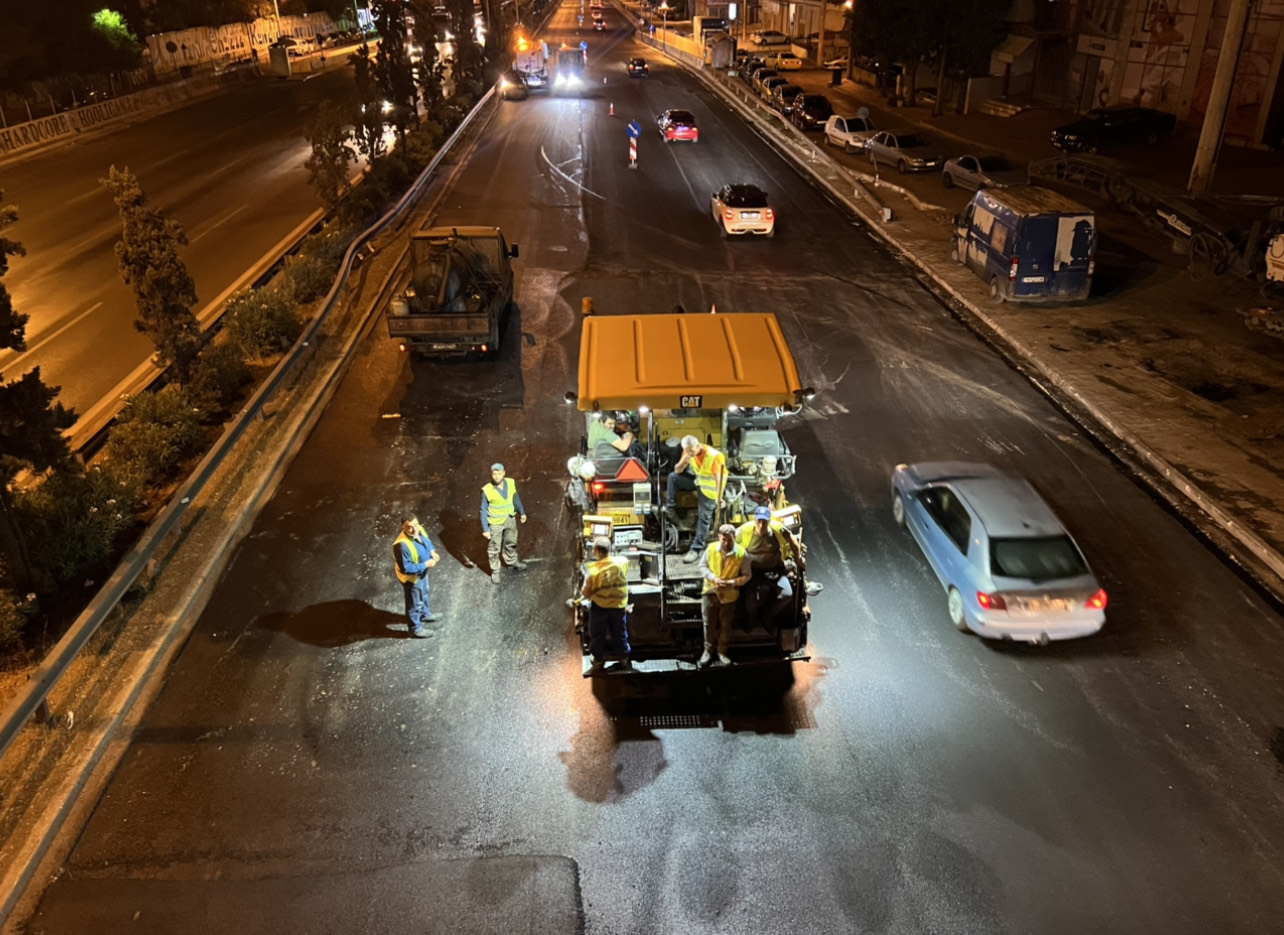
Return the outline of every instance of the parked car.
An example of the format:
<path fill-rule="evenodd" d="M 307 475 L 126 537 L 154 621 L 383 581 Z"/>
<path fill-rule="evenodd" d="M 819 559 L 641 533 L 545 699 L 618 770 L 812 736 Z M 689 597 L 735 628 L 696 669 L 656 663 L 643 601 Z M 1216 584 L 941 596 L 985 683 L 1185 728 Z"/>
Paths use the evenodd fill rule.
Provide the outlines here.
<path fill-rule="evenodd" d="M 951 259 L 974 270 L 988 285 L 991 298 L 997 301 L 1063 301 L 1087 298 L 1095 270 L 1096 229 L 1092 210 L 1053 190 L 1030 186 L 1018 186 L 1008 189 L 980 189 L 956 219 Z"/>
<path fill-rule="evenodd" d="M 726 185 L 711 196 L 711 209 L 714 220 L 719 224 L 721 236 L 752 234 L 770 238 L 774 236 L 774 212 L 769 203 L 766 193 L 755 185 L 746 183 L 735 183 Z"/>
<path fill-rule="evenodd" d="M 1144 142 L 1148 145 L 1154 145 L 1174 132 L 1176 127 L 1176 115 L 1152 109 L 1125 105 L 1091 110 L 1075 122 L 1054 129 L 1051 133 L 1051 142 L 1054 147 L 1069 152 L 1096 152 L 1100 147 Z"/>
<path fill-rule="evenodd" d="M 751 79 L 751 85 L 755 91 L 761 94 L 761 86 L 763 82 L 771 78 L 779 77 L 779 73 L 773 69 L 768 67 L 764 67 L 754 72 Z"/>
<path fill-rule="evenodd" d="M 1028 171 L 1016 168 L 1005 156 L 994 154 L 966 154 L 946 161 L 943 169 L 942 180 L 946 188 L 959 187 L 971 190 L 978 190 L 982 188 L 1002 188 L 1029 182 Z"/>
<path fill-rule="evenodd" d="M 956 628 L 986 637 L 1045 645 L 1050 641 L 1088 636 L 1103 628 L 1108 597 L 1067 529 L 1028 481 L 1004 473 L 990 465 L 961 462 L 927 462 L 896 467 L 892 477 L 892 510 L 895 521 L 909 530 L 947 594 L 947 614 Z"/>
<path fill-rule="evenodd" d="M 766 67 L 764 62 L 760 59 L 755 57 L 751 57 L 744 60 L 738 67 L 738 73 L 741 79 L 748 84 L 751 83 L 753 74 L 758 70 Z"/>
<path fill-rule="evenodd" d="M 803 63 L 802 59 L 797 56 L 794 53 L 787 51 L 766 55 L 765 60 L 769 66 L 779 71 L 794 70 L 798 70 L 802 68 Z"/>
<path fill-rule="evenodd" d="M 789 79 L 779 75 L 777 75 L 766 79 L 759 84 L 759 95 L 762 100 L 769 105 L 771 104 L 773 92 L 777 86 L 790 84 Z"/>
<path fill-rule="evenodd" d="M 866 116 L 833 115 L 826 120 L 824 128 L 826 144 L 837 146 L 842 146 L 848 154 L 865 149 L 866 143 L 877 131 L 873 120 Z"/>
<path fill-rule="evenodd" d="M 821 94 L 801 94 L 794 99 L 788 115 L 790 120 L 803 131 L 824 129 L 827 121 L 833 114 L 833 108 L 828 98 Z"/>
<path fill-rule="evenodd" d="M 768 102 L 773 109 L 787 117 L 796 98 L 804 93 L 804 89 L 800 86 L 788 83 L 786 78 L 786 83 L 773 85 Z"/>
<path fill-rule="evenodd" d="M 524 100 L 528 97 L 529 93 L 525 75 L 516 69 L 510 69 L 503 74 L 498 83 L 498 95 L 501 100 Z"/>
<path fill-rule="evenodd" d="M 762 46 L 767 45 L 778 45 L 789 44 L 790 41 L 788 36 L 776 30 L 765 30 L 755 32 L 750 35 L 750 42 L 756 45 Z"/>
<path fill-rule="evenodd" d="M 877 133 L 866 142 L 866 150 L 875 162 L 895 166 L 902 175 L 912 171 L 927 171 L 941 169 L 945 159 L 917 132 L 907 129 L 897 129 Z"/>
<path fill-rule="evenodd" d="M 649 77 L 649 67 L 645 59 L 638 57 L 630 60 L 627 64 L 627 70 L 630 77 Z"/>
<path fill-rule="evenodd" d="M 679 140 L 694 142 L 698 141 L 699 133 L 695 118 L 690 112 L 680 109 L 668 109 L 658 116 L 657 123 L 661 136 L 669 143 Z"/>

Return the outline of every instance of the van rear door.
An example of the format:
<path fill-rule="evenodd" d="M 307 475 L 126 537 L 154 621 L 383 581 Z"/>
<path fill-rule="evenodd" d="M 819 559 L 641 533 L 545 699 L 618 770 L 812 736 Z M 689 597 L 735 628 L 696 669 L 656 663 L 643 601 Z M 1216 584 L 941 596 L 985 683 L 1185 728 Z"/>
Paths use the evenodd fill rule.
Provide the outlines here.
<path fill-rule="evenodd" d="M 1060 214 L 1042 214 L 1027 217 L 1023 220 L 1015 254 L 1019 258 L 1015 278 L 1011 285 L 1010 298 L 1049 296 L 1080 299 L 1088 294 L 1096 239 L 1093 214 L 1064 215 Z"/>

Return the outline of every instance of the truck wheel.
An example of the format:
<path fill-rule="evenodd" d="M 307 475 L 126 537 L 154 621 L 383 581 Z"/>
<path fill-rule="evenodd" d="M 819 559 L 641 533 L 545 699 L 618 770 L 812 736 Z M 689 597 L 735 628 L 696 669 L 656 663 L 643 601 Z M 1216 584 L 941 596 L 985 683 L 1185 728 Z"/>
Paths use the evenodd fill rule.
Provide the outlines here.
<path fill-rule="evenodd" d="M 992 300 L 997 304 L 1003 303 L 1006 297 L 1002 287 L 997 277 L 992 277 L 989 284 L 989 293 Z"/>
<path fill-rule="evenodd" d="M 947 609 L 950 619 L 954 626 L 962 632 L 969 632 L 970 629 L 967 624 L 963 607 L 963 600 L 960 593 L 955 587 L 950 586 L 947 597 Z"/>

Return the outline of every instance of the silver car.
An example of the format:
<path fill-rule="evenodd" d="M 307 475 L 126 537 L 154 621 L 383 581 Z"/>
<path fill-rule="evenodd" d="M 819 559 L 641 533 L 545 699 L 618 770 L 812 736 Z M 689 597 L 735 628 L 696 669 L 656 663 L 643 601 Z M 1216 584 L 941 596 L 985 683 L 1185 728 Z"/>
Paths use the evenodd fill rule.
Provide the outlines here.
<path fill-rule="evenodd" d="M 946 592 L 948 617 L 957 628 L 986 637 L 1040 644 L 1094 634 L 1103 627 L 1108 598 L 1068 531 L 1029 482 L 988 465 L 964 462 L 926 462 L 896 467 L 892 477 L 892 510 L 895 521 L 909 530 Z"/>
<path fill-rule="evenodd" d="M 878 132 L 866 142 L 866 151 L 874 162 L 894 166 L 903 174 L 913 171 L 928 171 L 941 169 L 945 160 L 944 156 L 936 151 L 918 132 L 908 129 L 898 129 Z"/>
<path fill-rule="evenodd" d="M 942 181 L 946 188 L 959 187 L 974 191 L 983 188 L 1003 188 L 1030 182 L 1028 172 L 1017 168 L 1004 156 L 995 154 L 967 154 L 946 161 L 943 170 Z"/>
<path fill-rule="evenodd" d="M 864 149 L 867 142 L 878 131 L 872 119 L 867 116 L 853 116 L 833 115 L 827 119 L 824 129 L 825 140 L 829 145 L 842 146 L 847 153 L 853 153 Z"/>

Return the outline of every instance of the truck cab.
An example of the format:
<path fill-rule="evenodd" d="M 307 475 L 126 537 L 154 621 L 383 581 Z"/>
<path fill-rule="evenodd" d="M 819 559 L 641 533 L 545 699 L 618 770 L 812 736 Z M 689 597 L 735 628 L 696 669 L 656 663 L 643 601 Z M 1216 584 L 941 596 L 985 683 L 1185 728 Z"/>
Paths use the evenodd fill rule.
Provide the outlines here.
<path fill-rule="evenodd" d="M 508 243 L 498 227 L 436 227 L 414 233 L 409 244 L 409 280 L 404 289 L 390 300 L 387 317 L 389 336 L 399 341 L 400 348 L 427 357 L 455 357 L 495 354 L 499 348 L 504 320 L 513 298 L 513 274 L 511 259 L 518 256 L 518 245 Z"/>
<path fill-rule="evenodd" d="M 764 506 L 801 546 L 804 512 L 786 497 L 784 482 L 794 476 L 795 458 L 780 430 L 813 393 L 803 387 L 776 317 L 772 314 L 654 315 L 587 316 L 583 321 L 577 391 L 566 394 L 583 414 L 585 430 L 578 452 L 568 460 L 567 502 L 579 519 L 576 527 L 574 593 L 569 601 L 588 671 L 587 607 L 579 597 L 596 537 L 606 536 L 629 564 L 630 609 L 628 626 L 633 672 L 694 671 L 704 643 L 701 598 L 704 581 L 698 565 L 682 561 L 681 552 L 704 550 L 706 544 L 692 541 L 697 522 L 696 493 L 680 491 L 676 519 L 662 511 L 669 473 L 680 457 L 679 440 L 691 434 L 727 456 L 726 483 L 715 509 L 711 530 L 726 522 L 739 528 Z M 734 664 L 785 663 L 807 659 L 808 608 L 804 561 L 800 558 L 787 570 L 790 597 L 748 613 L 739 601 L 730 654 Z M 605 412 L 628 423 L 638 445 L 631 450 L 589 449 L 588 438 Z"/>

